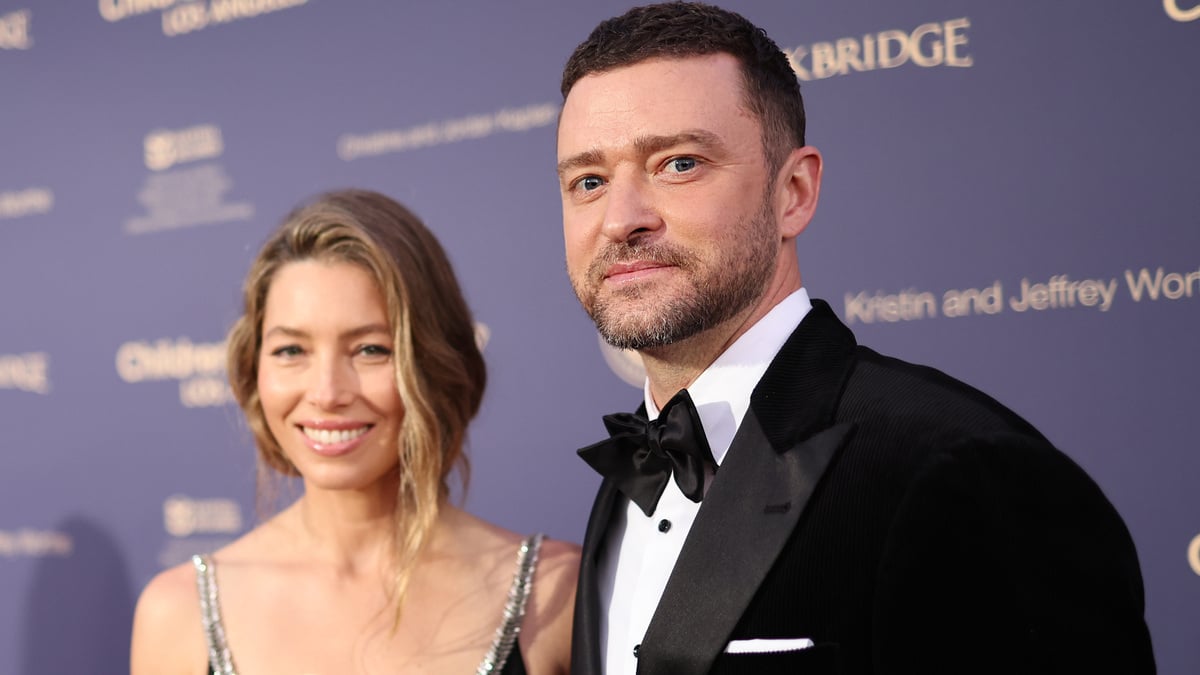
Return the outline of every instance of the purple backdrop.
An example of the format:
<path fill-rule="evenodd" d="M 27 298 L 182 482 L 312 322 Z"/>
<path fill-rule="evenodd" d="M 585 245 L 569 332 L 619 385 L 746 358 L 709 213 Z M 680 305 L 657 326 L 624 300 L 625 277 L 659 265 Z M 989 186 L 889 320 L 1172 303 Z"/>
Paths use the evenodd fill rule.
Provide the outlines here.
<path fill-rule="evenodd" d="M 579 541 L 597 480 L 572 452 L 602 435 L 600 414 L 633 407 L 640 393 L 616 374 L 629 364 L 601 349 L 565 278 L 553 158 L 558 76 L 565 57 L 598 20 L 624 10 L 625 2 L 472 2 L 433 7 L 363 1 L 237 0 L 52 2 L 0 0 L 0 423 L 6 437 L 0 453 L 0 674 L 126 673 L 129 623 L 137 591 L 161 568 L 235 537 L 255 523 L 251 440 L 223 385 L 219 342 L 234 317 L 243 271 L 267 232 L 294 203 L 326 188 L 361 185 L 394 195 L 423 216 L 451 253 L 478 321 L 486 326 L 491 385 L 470 441 L 474 473 L 466 507 L 511 528 Z M 811 142 L 826 153 L 826 181 L 817 219 L 799 241 L 803 277 L 812 295 L 828 299 L 867 345 L 936 366 L 979 386 L 1027 417 L 1094 476 L 1125 517 L 1137 542 L 1146 582 L 1149 620 L 1162 673 L 1200 673 L 1200 415 L 1200 168 L 1199 8 L 1194 0 L 1094 4 L 928 0 L 786 4 L 766 0 L 735 4 L 792 54 L 808 100 Z"/>

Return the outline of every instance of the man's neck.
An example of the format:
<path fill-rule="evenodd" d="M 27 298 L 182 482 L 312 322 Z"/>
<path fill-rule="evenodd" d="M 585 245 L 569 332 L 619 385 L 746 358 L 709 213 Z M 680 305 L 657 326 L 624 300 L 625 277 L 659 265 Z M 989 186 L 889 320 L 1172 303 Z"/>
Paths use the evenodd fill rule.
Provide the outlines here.
<path fill-rule="evenodd" d="M 697 336 L 662 347 L 641 351 L 652 398 L 659 409 L 678 391 L 691 385 L 737 338 L 732 331 L 717 331 L 713 329 Z"/>
<path fill-rule="evenodd" d="M 641 354 L 646 372 L 651 396 L 656 406 L 660 408 L 678 391 L 689 386 L 745 333 L 764 317 L 780 302 L 800 287 L 798 280 L 795 286 L 777 286 L 772 292 L 764 294 L 759 301 L 725 322 L 686 339 L 665 346 L 641 350 Z"/>

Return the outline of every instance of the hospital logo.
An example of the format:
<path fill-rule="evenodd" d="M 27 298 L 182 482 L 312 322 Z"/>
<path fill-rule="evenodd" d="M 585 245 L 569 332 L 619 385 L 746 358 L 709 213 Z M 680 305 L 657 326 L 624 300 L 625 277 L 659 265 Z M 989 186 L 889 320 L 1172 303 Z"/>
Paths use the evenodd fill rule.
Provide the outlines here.
<path fill-rule="evenodd" d="M 221 406 L 234 400 L 225 378 L 225 346 L 224 342 L 194 343 L 187 336 L 174 339 L 165 338 L 154 341 L 133 341 L 122 344 L 117 351 L 115 361 L 117 374 L 124 381 L 130 384 L 161 381 L 178 381 L 180 403 L 186 408 L 210 407 Z"/>
<path fill-rule="evenodd" d="M 144 140 L 144 160 L 147 167 L 154 171 L 160 171 L 182 163 L 219 157 L 225 149 L 220 129 L 214 125 L 204 124 L 177 130 L 156 130 L 149 133 Z"/>

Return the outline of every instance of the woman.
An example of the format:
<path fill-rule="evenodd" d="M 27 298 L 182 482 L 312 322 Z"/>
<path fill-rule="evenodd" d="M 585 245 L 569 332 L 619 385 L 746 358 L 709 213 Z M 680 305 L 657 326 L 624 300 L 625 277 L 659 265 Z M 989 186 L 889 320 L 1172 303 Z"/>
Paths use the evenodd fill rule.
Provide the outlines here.
<path fill-rule="evenodd" d="M 255 437 L 261 467 L 303 479 L 304 494 L 294 503 L 222 550 L 159 574 L 144 590 L 133 621 L 132 674 L 240 672 L 246 675 L 313 673 L 565 673 L 569 671 L 570 627 L 578 553 L 573 545 L 517 536 L 448 504 L 448 475 L 455 466 L 467 464 L 461 450 L 467 425 L 479 407 L 486 376 L 468 310 L 443 249 L 413 213 L 381 194 L 363 191 L 330 192 L 291 214 L 265 245 L 252 266 L 245 285 L 244 312 L 228 338 L 228 370 L 232 389 Z"/>

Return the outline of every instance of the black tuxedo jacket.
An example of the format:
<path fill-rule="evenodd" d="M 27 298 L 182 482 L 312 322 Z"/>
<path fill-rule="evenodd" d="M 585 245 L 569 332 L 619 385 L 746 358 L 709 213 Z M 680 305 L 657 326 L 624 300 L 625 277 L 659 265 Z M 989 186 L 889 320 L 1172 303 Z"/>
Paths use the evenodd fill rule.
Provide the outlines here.
<path fill-rule="evenodd" d="M 984 394 L 937 371 L 887 358 L 859 345 L 824 302 L 818 301 L 777 355 L 752 394 L 750 407 L 705 497 L 638 652 L 641 675 L 699 675 L 707 673 L 994 673 L 1007 675 L 1033 673 L 1154 673 L 1155 666 L 1143 612 L 1143 587 L 1135 549 L 1122 520 L 1094 482 L 1026 422 Z M 607 480 L 596 497 L 585 537 L 575 612 L 572 674 L 600 675 L 598 567 L 615 510 L 628 502 Z M 810 638 L 814 647 L 784 654 L 740 655 L 724 653 L 729 641 L 756 638 Z"/>

